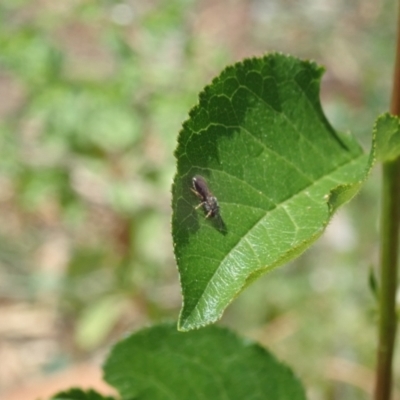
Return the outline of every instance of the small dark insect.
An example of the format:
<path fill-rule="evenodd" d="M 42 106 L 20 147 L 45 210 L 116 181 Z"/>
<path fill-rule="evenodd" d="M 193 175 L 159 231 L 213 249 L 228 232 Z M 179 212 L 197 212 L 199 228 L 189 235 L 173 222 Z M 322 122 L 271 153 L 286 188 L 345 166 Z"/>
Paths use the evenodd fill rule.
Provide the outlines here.
<path fill-rule="evenodd" d="M 192 180 L 193 188 L 190 188 L 201 201 L 201 203 L 195 208 L 197 209 L 202 206 L 204 210 L 207 214 L 206 213 L 206 218 L 213 217 L 219 215 L 219 205 L 216 197 L 212 194 L 207 185 L 207 183 L 203 177 L 195 175 Z"/>

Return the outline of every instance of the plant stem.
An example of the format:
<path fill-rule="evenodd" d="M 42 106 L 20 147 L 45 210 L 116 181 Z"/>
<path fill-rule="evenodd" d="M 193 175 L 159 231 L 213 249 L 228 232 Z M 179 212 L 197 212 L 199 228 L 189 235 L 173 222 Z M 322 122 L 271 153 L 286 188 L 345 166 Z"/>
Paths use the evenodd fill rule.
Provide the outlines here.
<path fill-rule="evenodd" d="M 391 104 L 391 113 L 394 115 L 400 116 L 400 2 L 399 0 L 398 8 L 397 27 L 396 54 L 394 74 L 392 93 Z"/>
<path fill-rule="evenodd" d="M 390 400 L 392 385 L 392 362 L 395 343 L 397 319 L 395 306 L 398 269 L 398 247 L 400 212 L 400 159 L 383 164 L 382 202 L 381 217 L 380 283 L 379 318 L 379 338 L 376 377 L 375 400 Z M 391 104 L 391 114 L 400 116 L 400 1 L 398 6 L 397 43 L 395 68 Z"/>
<path fill-rule="evenodd" d="M 381 218 L 381 269 L 380 273 L 379 330 L 378 358 L 375 394 L 375 400 L 389 400 L 391 391 L 392 362 L 394 347 L 396 328 L 395 299 L 397 283 L 397 275 L 399 223 L 400 212 L 399 208 L 400 204 L 400 182 L 399 178 L 400 164 L 397 160 L 395 162 L 385 163 L 383 167 L 382 205 Z"/>

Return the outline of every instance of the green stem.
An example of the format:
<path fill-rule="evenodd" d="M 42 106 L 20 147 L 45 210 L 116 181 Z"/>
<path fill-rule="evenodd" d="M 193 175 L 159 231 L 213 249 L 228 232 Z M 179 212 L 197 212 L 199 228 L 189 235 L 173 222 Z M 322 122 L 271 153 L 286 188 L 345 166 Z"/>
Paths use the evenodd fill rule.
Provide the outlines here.
<path fill-rule="evenodd" d="M 400 162 L 398 160 L 383 165 L 382 211 L 381 218 L 381 269 L 380 273 L 379 332 L 378 359 L 376 383 L 375 400 L 389 400 L 391 391 L 392 363 L 396 330 L 396 324 L 395 301 L 397 282 L 398 244 L 400 209 L 400 182 L 399 178 L 400 166 Z"/>
<path fill-rule="evenodd" d="M 383 164 L 382 204 L 381 217 L 380 285 L 379 316 L 379 332 L 378 355 L 376 375 L 375 400 L 390 400 L 392 387 L 392 363 L 395 343 L 397 319 L 395 306 L 398 269 L 398 247 L 400 212 L 400 159 Z M 391 103 L 391 114 L 400 115 L 400 3 L 399 5 L 395 69 Z"/>

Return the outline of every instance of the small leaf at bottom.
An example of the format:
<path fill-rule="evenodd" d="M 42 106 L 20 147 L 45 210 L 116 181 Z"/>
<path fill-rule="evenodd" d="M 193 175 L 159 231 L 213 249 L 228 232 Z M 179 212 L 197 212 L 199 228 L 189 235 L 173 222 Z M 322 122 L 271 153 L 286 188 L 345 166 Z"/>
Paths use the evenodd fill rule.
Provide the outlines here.
<path fill-rule="evenodd" d="M 289 368 L 279 362 L 268 352 L 257 344 L 241 339 L 228 330 L 212 326 L 199 331 L 184 333 L 176 331 L 176 327 L 171 325 L 161 325 L 135 333 L 117 344 L 113 349 L 104 367 L 106 381 L 118 389 L 124 399 L 137 398 L 143 400 L 197 400 L 211 399 L 216 400 L 263 400 L 267 399 L 280 400 L 305 400 L 304 389 Z"/>

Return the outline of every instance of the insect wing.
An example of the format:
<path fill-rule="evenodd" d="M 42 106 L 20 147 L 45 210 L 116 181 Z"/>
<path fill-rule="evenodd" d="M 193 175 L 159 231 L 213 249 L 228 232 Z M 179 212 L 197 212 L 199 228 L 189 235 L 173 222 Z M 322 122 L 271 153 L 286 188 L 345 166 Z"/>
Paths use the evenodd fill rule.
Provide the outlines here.
<path fill-rule="evenodd" d="M 206 201 L 208 196 L 209 197 L 213 195 L 211 193 L 204 178 L 198 175 L 196 175 L 193 179 L 192 181 L 194 189 L 198 194 L 200 198 L 204 201 Z"/>

